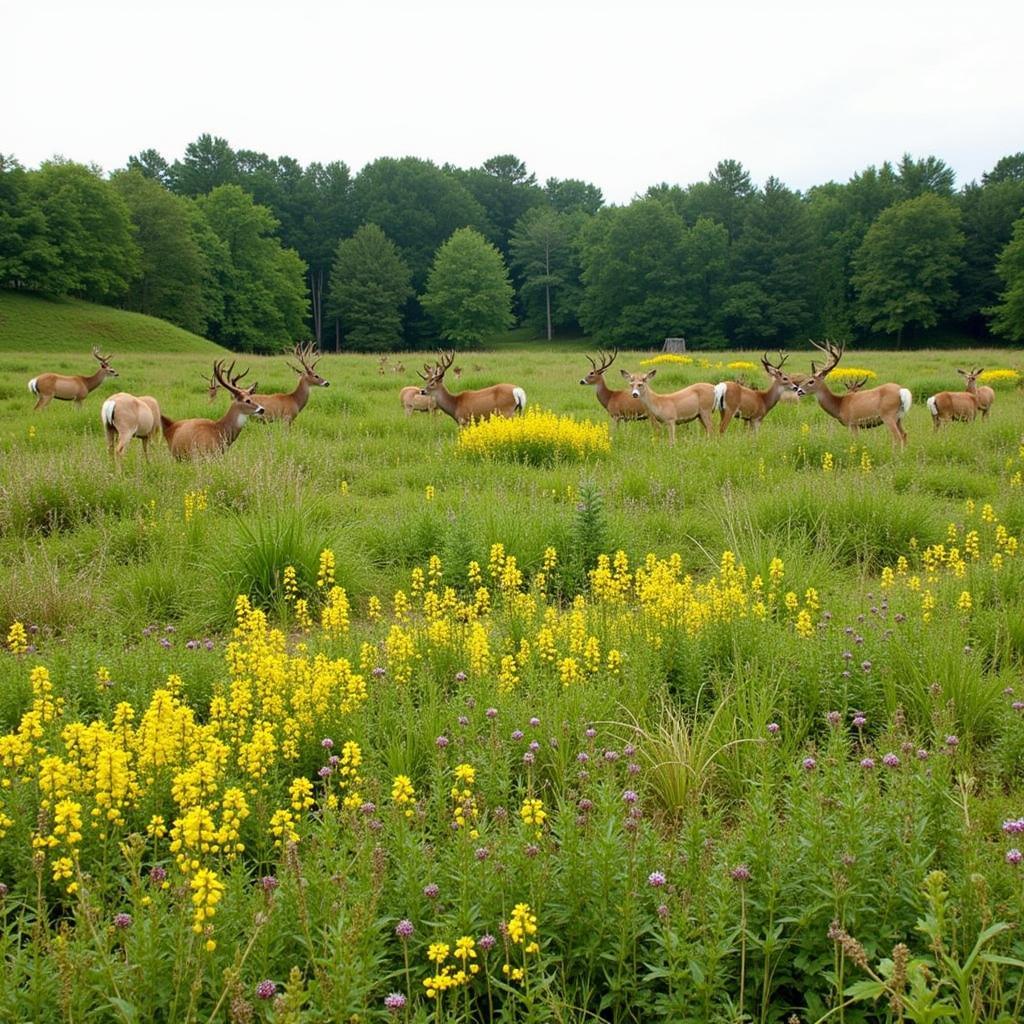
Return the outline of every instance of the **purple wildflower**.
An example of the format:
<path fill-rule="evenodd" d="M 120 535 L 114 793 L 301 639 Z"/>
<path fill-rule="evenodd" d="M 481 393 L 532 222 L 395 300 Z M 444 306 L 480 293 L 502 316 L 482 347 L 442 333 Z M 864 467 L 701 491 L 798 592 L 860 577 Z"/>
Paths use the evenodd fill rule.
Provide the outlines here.
<path fill-rule="evenodd" d="M 382 666 L 377 666 L 373 668 L 371 673 L 374 678 L 380 679 L 386 675 L 386 669 Z"/>
<path fill-rule="evenodd" d="M 262 1000 L 268 1000 L 274 997 L 277 993 L 277 987 L 274 981 L 268 979 L 260 982 L 256 988 L 256 996 Z"/>
<path fill-rule="evenodd" d="M 916 754 L 917 760 L 926 760 L 929 756 L 929 752 L 925 749 L 922 748 L 917 750 Z"/>
<path fill-rule="evenodd" d="M 532 843 L 525 847 L 524 852 L 527 857 L 534 858 L 540 853 L 540 847 Z"/>
<path fill-rule="evenodd" d="M 829 712 L 826 717 L 830 726 L 837 726 L 841 723 L 842 717 L 840 712 L 834 710 Z"/>
<path fill-rule="evenodd" d="M 623 749 L 623 755 L 628 758 L 633 756 L 636 752 L 636 748 L 632 743 L 627 743 Z"/>
<path fill-rule="evenodd" d="M 325 779 L 331 776 L 333 772 L 333 768 L 328 765 L 323 765 L 318 771 L 318 775 L 321 779 Z"/>
<path fill-rule="evenodd" d="M 522 760 L 524 764 L 531 765 L 535 762 L 535 753 L 531 750 L 527 750 L 523 755 Z"/>
<path fill-rule="evenodd" d="M 485 715 L 487 718 L 492 720 L 496 718 L 498 714 L 498 710 L 494 707 L 490 707 L 485 710 Z"/>
<path fill-rule="evenodd" d="M 945 740 L 946 746 L 954 750 L 959 744 L 959 738 L 955 735 L 948 735 Z"/>
<path fill-rule="evenodd" d="M 638 799 L 638 794 L 633 789 L 628 789 L 623 792 L 622 797 L 623 801 L 628 805 L 636 803 Z"/>
<path fill-rule="evenodd" d="M 391 1014 L 397 1014 L 406 1006 L 406 996 L 399 992 L 393 992 L 384 997 L 384 1006 Z"/>
<path fill-rule="evenodd" d="M 648 883 L 651 887 L 658 888 L 664 886 L 666 882 L 666 875 L 661 870 L 657 870 L 650 873 L 648 877 Z"/>
<path fill-rule="evenodd" d="M 669 907 L 665 904 L 661 904 L 655 909 L 658 916 L 663 919 L 668 917 L 669 913 Z"/>
<path fill-rule="evenodd" d="M 743 883 L 749 881 L 751 877 L 751 871 L 747 865 L 741 863 L 732 869 L 729 876 L 735 881 Z"/>
<path fill-rule="evenodd" d="M 113 919 L 113 925 L 119 929 L 127 929 L 131 927 L 133 920 L 130 914 L 122 912 L 115 915 Z"/>
<path fill-rule="evenodd" d="M 870 672 L 872 667 L 871 661 L 866 660 L 861 663 L 861 669 L 866 673 Z"/>
<path fill-rule="evenodd" d="M 860 767 L 866 770 L 870 770 L 874 769 L 876 765 L 874 759 L 870 757 L 864 757 L 860 762 Z"/>
<path fill-rule="evenodd" d="M 802 766 L 805 771 L 813 771 L 816 767 L 816 762 L 815 758 L 811 757 L 806 757 L 802 762 Z"/>
<path fill-rule="evenodd" d="M 514 741 L 519 741 L 523 739 L 524 734 L 521 730 L 517 729 L 511 733 L 511 739 Z"/>
<path fill-rule="evenodd" d="M 866 716 L 862 714 L 856 714 L 852 720 L 852 725 L 859 730 L 865 726 L 867 722 Z"/>
<path fill-rule="evenodd" d="M 395 925 L 395 935 L 401 939 L 405 940 L 412 936 L 415 930 L 412 922 L 408 919 L 402 919 Z"/>
<path fill-rule="evenodd" d="M 278 888 L 280 883 L 276 877 L 272 875 L 268 875 L 263 877 L 260 881 L 260 885 L 264 892 L 269 894 Z"/>
<path fill-rule="evenodd" d="M 627 766 L 627 774 L 633 776 L 640 774 L 641 769 L 640 765 L 634 762 L 630 762 Z"/>
<path fill-rule="evenodd" d="M 366 801 L 360 805 L 360 811 L 364 816 L 369 816 L 375 813 L 376 809 L 376 805 L 371 801 Z"/>
<path fill-rule="evenodd" d="M 882 764 L 889 768 L 897 768 L 900 764 L 900 758 L 895 754 L 890 752 L 885 754 L 882 759 Z"/>
<path fill-rule="evenodd" d="M 477 861 L 484 861 L 488 859 L 490 855 L 490 852 L 487 847 L 478 847 L 475 851 L 475 857 Z"/>
<path fill-rule="evenodd" d="M 780 725 L 776 722 L 771 722 L 767 724 L 767 730 L 770 735 L 777 735 L 780 731 Z"/>
<path fill-rule="evenodd" d="M 469 718 L 463 714 L 458 717 L 458 726 L 465 727 L 469 725 Z"/>
<path fill-rule="evenodd" d="M 494 948 L 496 941 L 495 937 L 489 933 L 485 933 L 477 942 L 477 947 L 484 952 L 487 952 Z"/>
<path fill-rule="evenodd" d="M 589 762 L 589 755 L 584 751 L 580 751 L 577 755 L 576 759 L 578 763 L 584 764 Z"/>
<path fill-rule="evenodd" d="M 1006 853 L 1005 857 L 1006 863 L 1015 866 L 1020 864 L 1024 859 L 1024 855 L 1018 848 L 1012 848 Z"/>
<path fill-rule="evenodd" d="M 185 645 L 187 650 L 196 650 L 200 647 L 200 642 L 196 639 L 189 639 Z"/>
<path fill-rule="evenodd" d="M 586 738 L 591 739 L 595 738 L 597 734 L 597 730 L 592 727 L 588 727 L 585 732 Z"/>
<path fill-rule="evenodd" d="M 1018 819 L 1010 819 L 1003 822 L 1002 831 L 1006 834 L 1011 834 L 1024 833 L 1024 818 Z"/>
<path fill-rule="evenodd" d="M 203 644 L 204 648 L 208 651 L 212 651 L 215 646 L 213 639 L 204 639 Z"/>
<path fill-rule="evenodd" d="M 455 675 L 455 681 L 461 683 L 466 681 L 468 677 L 465 672 L 460 670 Z"/>
<path fill-rule="evenodd" d="M 150 880 L 155 884 L 161 884 L 167 879 L 167 873 L 166 869 L 160 866 L 154 866 L 149 873 Z"/>
<path fill-rule="evenodd" d="M 534 716 L 530 718 L 529 722 L 530 726 L 535 727 L 539 727 L 540 723 L 540 719 Z"/>
<path fill-rule="evenodd" d="M 581 798 L 578 803 L 578 809 L 584 812 L 587 812 L 593 809 L 593 801 L 588 798 Z"/>
<path fill-rule="evenodd" d="M 428 883 L 423 889 L 423 895 L 429 899 L 436 899 L 439 895 L 439 886 L 435 883 Z"/>
<path fill-rule="evenodd" d="M 444 749 L 449 745 L 449 741 L 447 737 L 443 735 L 439 735 L 435 740 L 435 744 L 438 749 Z"/>
<path fill-rule="evenodd" d="M 604 760 L 610 763 L 614 762 L 618 759 L 619 755 L 617 751 L 610 749 L 604 751 Z"/>
<path fill-rule="evenodd" d="M 171 649 L 172 645 L 171 641 L 165 637 L 161 637 L 159 641 L 160 646 L 166 649 Z"/>
<path fill-rule="evenodd" d="M 334 745 L 333 739 L 329 737 L 324 737 L 321 741 L 321 747 L 326 750 L 333 749 Z"/>

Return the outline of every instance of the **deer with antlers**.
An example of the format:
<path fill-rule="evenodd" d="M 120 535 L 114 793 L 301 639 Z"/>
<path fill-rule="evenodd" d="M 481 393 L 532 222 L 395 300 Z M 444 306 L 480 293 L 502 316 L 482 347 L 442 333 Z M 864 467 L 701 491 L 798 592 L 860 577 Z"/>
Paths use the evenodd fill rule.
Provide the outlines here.
<path fill-rule="evenodd" d="M 300 365 L 286 364 L 300 377 L 293 392 L 263 395 L 253 394 L 253 399 L 264 408 L 263 418 L 267 421 L 281 420 L 289 426 L 307 404 L 312 387 L 329 387 L 329 382 L 316 372 L 316 366 L 319 361 L 315 348 L 312 344 L 307 345 L 295 344 L 292 354 Z"/>
<path fill-rule="evenodd" d="M 639 399 L 633 397 L 629 389 L 616 390 L 609 388 L 604 378 L 605 371 L 609 369 L 617 357 L 617 350 L 613 350 L 610 355 L 599 351 L 600 366 L 598 366 L 591 357 L 587 356 L 592 368 L 578 383 L 593 386 L 596 390 L 596 397 L 612 419 L 613 426 L 617 426 L 620 421 L 645 419 L 649 417 L 647 409 Z"/>
<path fill-rule="evenodd" d="M 525 410 L 527 398 L 524 388 L 503 382 L 483 389 L 464 391 L 453 395 L 444 385 L 444 374 L 454 361 L 455 352 L 439 353 L 438 363 L 432 368 L 425 367 L 426 373 L 419 373 L 424 382 L 420 395 L 432 397 L 439 408 L 454 419 L 461 427 L 475 419 L 484 419 L 496 415 L 511 418 Z"/>
<path fill-rule="evenodd" d="M 712 413 L 715 406 L 715 387 L 707 383 L 697 383 L 669 394 L 658 394 L 649 387 L 649 381 L 657 374 L 655 368 L 644 374 L 631 374 L 623 368 L 620 372 L 629 383 L 629 393 L 643 404 L 653 424 L 664 423 L 668 425 L 670 446 L 675 444 L 676 424 L 699 419 L 709 437 L 712 429 Z"/>
<path fill-rule="evenodd" d="M 215 400 L 220 387 L 216 380 L 215 376 L 211 375 L 208 379 L 205 374 L 200 374 L 202 379 L 207 388 L 208 401 L 211 403 Z"/>
<path fill-rule="evenodd" d="M 141 441 L 145 460 L 149 462 L 148 449 L 149 441 L 161 431 L 161 413 L 157 400 L 151 396 L 136 396 L 120 391 L 104 401 L 101 407 L 101 421 L 105 430 L 108 452 L 114 461 L 119 462 L 132 438 L 137 436 Z"/>
<path fill-rule="evenodd" d="M 768 389 L 760 390 L 748 387 L 736 380 L 721 382 L 714 386 L 715 401 L 714 408 L 721 413 L 720 433 L 724 434 L 733 417 L 746 421 L 749 427 L 756 431 L 763 419 L 774 407 L 787 390 L 786 379 L 780 370 L 788 357 L 780 351 L 778 362 L 774 364 L 769 361 L 767 351 L 761 359 L 763 370 L 772 379 Z"/>
<path fill-rule="evenodd" d="M 53 399 L 75 402 L 77 407 L 81 407 L 82 401 L 108 377 L 118 377 L 117 373 L 110 364 L 111 355 L 103 356 L 94 345 L 91 354 L 101 365 L 92 375 L 65 375 L 53 373 L 45 373 L 31 379 L 28 383 L 28 390 L 38 398 L 33 410 L 45 408 Z"/>
<path fill-rule="evenodd" d="M 797 395 L 813 394 L 824 411 L 845 425 L 855 436 L 860 428 L 869 428 L 884 424 L 888 427 L 897 446 L 903 448 L 908 440 L 901 421 L 911 407 L 912 397 L 910 390 L 891 382 L 870 389 L 853 391 L 840 396 L 832 392 L 825 383 L 825 378 L 839 364 L 846 347 L 826 340 L 824 346 L 812 341 L 813 346 L 827 357 L 827 362 L 820 370 L 812 360 L 811 375 L 801 380 L 790 377 L 785 378 Z"/>
<path fill-rule="evenodd" d="M 987 419 L 991 407 L 994 401 L 995 393 L 993 388 L 986 386 L 977 387 L 976 380 L 983 371 L 982 367 L 974 368 L 969 374 L 958 368 L 957 373 L 965 377 L 965 386 L 967 392 L 976 396 L 978 407 L 983 420 Z"/>
<path fill-rule="evenodd" d="M 161 414 L 160 419 L 164 435 L 171 453 L 177 460 L 222 452 L 235 441 L 250 416 L 264 416 L 264 408 L 256 399 L 254 393 L 257 386 L 255 382 L 246 390 L 238 386 L 247 371 L 233 377 L 234 361 L 225 372 L 222 359 L 214 363 L 213 374 L 218 385 L 230 394 L 233 400 L 224 415 L 218 420 L 199 418 L 173 421 Z"/>
<path fill-rule="evenodd" d="M 926 404 L 932 416 L 933 424 L 936 431 L 944 424 L 954 421 L 972 422 L 981 408 L 980 392 L 976 387 L 976 378 L 982 369 L 978 368 L 968 372 L 958 368 L 956 372 L 966 379 L 966 390 L 959 392 L 940 392 L 928 398 Z"/>

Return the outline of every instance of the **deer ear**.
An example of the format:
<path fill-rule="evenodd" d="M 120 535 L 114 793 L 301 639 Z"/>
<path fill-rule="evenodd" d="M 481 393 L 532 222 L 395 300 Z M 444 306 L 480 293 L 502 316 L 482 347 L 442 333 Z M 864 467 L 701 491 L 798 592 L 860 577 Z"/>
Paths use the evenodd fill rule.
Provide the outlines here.
<path fill-rule="evenodd" d="M 631 376 L 627 370 L 623 368 L 620 368 L 620 372 L 623 378 L 630 381 Z"/>
<path fill-rule="evenodd" d="M 657 368 L 653 368 L 645 375 L 645 379 L 648 380 L 654 377 L 657 372 Z"/>

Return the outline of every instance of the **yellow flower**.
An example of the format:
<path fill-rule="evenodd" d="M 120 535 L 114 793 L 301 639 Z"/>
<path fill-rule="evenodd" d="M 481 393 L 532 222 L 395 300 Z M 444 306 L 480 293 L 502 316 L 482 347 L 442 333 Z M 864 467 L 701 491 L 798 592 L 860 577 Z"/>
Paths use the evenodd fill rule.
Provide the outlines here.
<path fill-rule="evenodd" d="M 523 803 L 520 812 L 521 818 L 525 824 L 539 827 L 543 825 L 547 817 L 541 800 L 534 798 L 527 798 Z"/>
<path fill-rule="evenodd" d="M 28 646 L 27 634 L 23 624 L 19 621 L 14 621 L 10 627 L 8 632 L 6 644 L 9 650 L 12 654 L 19 655 L 26 653 Z"/>
<path fill-rule="evenodd" d="M 427 955 L 428 959 L 438 965 L 448 958 L 450 951 L 448 944 L 441 942 L 430 943 Z"/>

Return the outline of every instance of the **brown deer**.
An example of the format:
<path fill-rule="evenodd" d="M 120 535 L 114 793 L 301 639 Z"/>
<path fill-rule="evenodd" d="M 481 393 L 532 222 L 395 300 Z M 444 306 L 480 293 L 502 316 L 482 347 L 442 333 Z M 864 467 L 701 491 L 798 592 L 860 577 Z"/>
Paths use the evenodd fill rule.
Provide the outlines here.
<path fill-rule="evenodd" d="M 149 441 L 161 431 L 161 414 L 157 400 L 151 396 L 135 396 L 120 391 L 103 402 L 101 409 L 101 419 L 106 435 L 108 452 L 115 462 L 122 459 L 126 448 L 134 436 L 141 440 L 145 459 L 149 462 L 148 449 Z"/>
<path fill-rule="evenodd" d="M 211 375 L 208 379 L 205 374 L 201 374 L 201 377 L 206 385 L 207 389 L 208 400 L 211 404 L 215 400 L 220 387 L 213 375 Z"/>
<path fill-rule="evenodd" d="M 464 391 L 456 394 L 449 392 L 443 384 L 445 372 L 454 362 L 455 352 L 441 353 L 437 365 L 425 373 L 419 374 L 425 382 L 420 395 L 433 397 L 438 407 L 454 419 L 461 427 L 475 419 L 491 418 L 492 414 L 510 418 L 525 410 L 527 398 L 524 388 L 510 384 L 503 383 L 477 390 Z"/>
<path fill-rule="evenodd" d="M 827 341 L 824 346 L 812 341 L 813 346 L 829 357 L 826 365 L 819 371 L 815 362 L 811 363 L 812 374 L 801 381 L 790 377 L 784 377 L 798 396 L 813 394 L 824 411 L 847 426 L 855 436 L 860 428 L 874 427 L 884 423 L 889 429 L 897 446 L 901 448 L 906 446 L 907 436 L 901 421 L 911 407 L 912 397 L 910 390 L 892 382 L 866 390 L 860 390 L 840 396 L 832 392 L 825 383 L 825 377 L 839 364 L 846 346 Z"/>
<path fill-rule="evenodd" d="M 222 452 L 234 442 L 250 416 L 262 416 L 264 412 L 262 405 L 253 397 L 257 386 L 254 382 L 247 390 L 237 386 L 245 373 L 232 377 L 234 361 L 225 372 L 222 360 L 218 360 L 213 367 L 214 377 L 218 384 L 232 396 L 232 402 L 225 414 L 218 420 L 199 418 L 173 421 L 161 414 L 160 421 L 171 453 L 177 460 Z"/>
<path fill-rule="evenodd" d="M 307 404 L 311 387 L 328 387 L 330 383 L 316 372 L 316 366 L 320 358 L 312 359 L 316 354 L 314 346 L 296 344 L 293 351 L 294 356 L 300 365 L 286 364 L 300 376 L 296 388 L 290 393 L 264 395 L 256 394 L 252 395 L 253 399 L 263 407 L 265 421 L 280 420 L 290 425 Z"/>
<path fill-rule="evenodd" d="M 959 392 L 940 392 L 928 398 L 926 404 L 932 416 L 933 424 L 936 431 L 943 425 L 952 421 L 973 422 L 981 406 L 979 395 L 975 385 L 976 377 L 980 370 L 973 370 L 969 373 L 959 369 L 956 371 L 967 379 L 967 390 Z"/>
<path fill-rule="evenodd" d="M 712 429 L 712 413 L 715 406 L 715 387 L 707 383 L 697 383 L 669 394 L 658 394 L 649 387 L 649 382 L 656 374 L 656 368 L 644 374 L 631 374 L 623 368 L 620 372 L 630 385 L 629 391 L 632 397 L 641 401 L 645 407 L 652 422 L 667 423 L 670 446 L 675 444 L 676 423 L 681 422 L 685 423 L 699 418 L 709 437 Z"/>
<path fill-rule="evenodd" d="M 991 387 L 987 386 L 977 387 L 976 382 L 979 375 L 983 372 L 983 368 L 979 367 L 968 373 L 958 368 L 957 373 L 964 376 L 966 381 L 966 392 L 976 395 L 978 408 L 982 415 L 983 420 L 987 419 L 991 407 L 994 401 L 995 393 Z"/>
<path fill-rule="evenodd" d="M 610 355 L 600 351 L 601 366 L 596 365 L 593 359 L 587 356 L 592 368 L 578 383 L 595 387 L 597 399 L 607 411 L 615 427 L 620 421 L 646 419 L 649 415 L 646 408 L 640 400 L 633 397 L 628 389 L 617 390 L 609 388 L 604 378 L 604 374 L 610 367 L 617 357 L 617 350 L 613 350 Z"/>
<path fill-rule="evenodd" d="M 433 397 L 422 395 L 422 387 L 410 385 L 402 388 L 400 392 L 401 403 L 407 417 L 415 411 L 435 413 L 437 409 L 437 403 Z"/>
<path fill-rule="evenodd" d="M 714 388 L 715 409 L 721 413 L 720 433 L 724 434 L 734 416 L 747 422 L 748 427 L 756 431 L 764 417 L 774 408 L 787 389 L 781 369 L 788 357 L 779 351 L 779 361 L 775 364 L 769 363 L 767 351 L 761 359 L 763 370 L 772 379 L 768 389 L 759 390 L 748 387 L 735 380 L 718 383 Z"/>
<path fill-rule="evenodd" d="M 74 401 L 79 408 L 86 396 L 108 377 L 118 377 L 117 373 L 110 365 L 111 355 L 103 356 L 94 345 L 91 354 L 101 364 L 93 375 L 65 375 L 53 373 L 44 373 L 28 381 L 28 390 L 38 398 L 33 410 L 45 408 L 51 400 Z"/>

